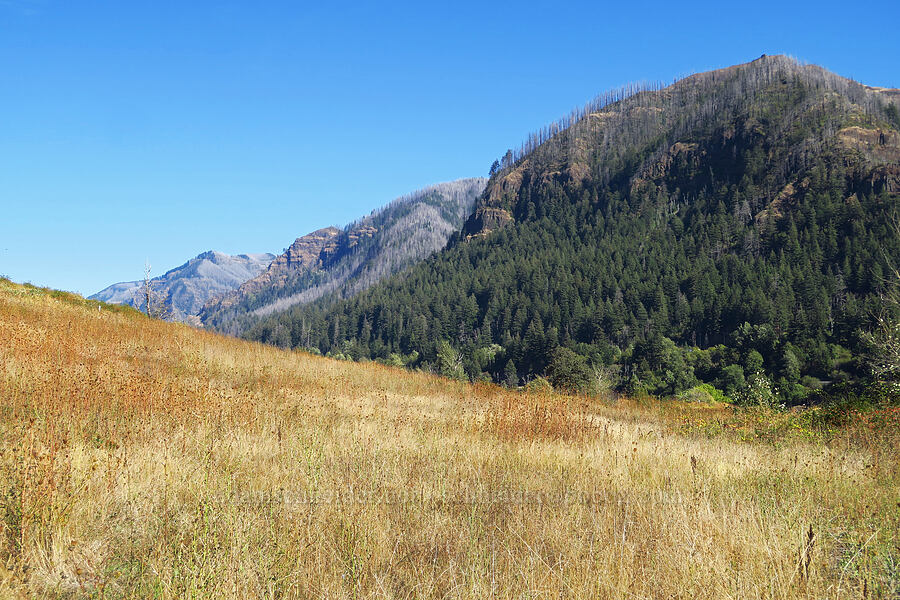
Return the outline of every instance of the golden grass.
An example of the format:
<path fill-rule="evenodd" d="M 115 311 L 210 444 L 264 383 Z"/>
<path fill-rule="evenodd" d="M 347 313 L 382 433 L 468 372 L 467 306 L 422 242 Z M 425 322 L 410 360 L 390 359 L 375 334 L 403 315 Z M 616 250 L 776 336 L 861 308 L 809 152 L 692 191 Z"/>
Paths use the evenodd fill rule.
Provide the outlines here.
<path fill-rule="evenodd" d="M 470 386 L 372 364 L 348 364 L 229 339 L 129 313 L 111 313 L 0 281 L 0 496 L 3 502 L 0 544 L 0 595 L 13 597 L 314 598 L 839 598 L 896 597 L 900 583 L 900 528 L 896 445 L 826 444 L 795 439 L 778 444 L 740 442 L 740 437 L 685 434 L 681 427 L 687 406 L 626 402 L 615 404 L 562 396 L 529 396 L 489 386 Z"/>

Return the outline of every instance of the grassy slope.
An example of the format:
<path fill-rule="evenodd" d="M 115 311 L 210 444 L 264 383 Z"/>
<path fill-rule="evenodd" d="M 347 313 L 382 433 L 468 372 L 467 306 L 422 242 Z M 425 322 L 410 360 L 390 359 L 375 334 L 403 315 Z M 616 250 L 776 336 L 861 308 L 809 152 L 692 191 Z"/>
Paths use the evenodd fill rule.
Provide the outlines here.
<path fill-rule="evenodd" d="M 694 409 L 683 405 L 623 402 L 616 405 L 560 396 L 530 396 L 488 387 L 474 387 L 372 364 L 348 364 L 270 348 L 146 319 L 132 311 L 99 311 L 78 298 L 0 282 L 0 493 L 3 500 L 0 547 L 0 595 L 95 597 L 430 597 L 831 598 L 891 596 L 899 587 L 897 429 L 891 426 L 876 436 L 844 435 L 824 442 L 783 436 L 778 444 L 741 442 L 737 435 L 683 435 L 681 424 L 735 421 L 718 409 Z"/>

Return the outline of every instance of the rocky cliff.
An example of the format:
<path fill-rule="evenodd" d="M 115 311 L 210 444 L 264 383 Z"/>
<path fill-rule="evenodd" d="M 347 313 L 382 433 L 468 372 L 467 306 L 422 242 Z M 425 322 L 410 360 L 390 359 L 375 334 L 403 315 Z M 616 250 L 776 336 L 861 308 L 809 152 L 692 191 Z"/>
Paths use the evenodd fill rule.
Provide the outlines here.
<path fill-rule="evenodd" d="M 200 316 L 206 326 L 231 334 L 239 334 L 255 319 L 296 305 L 309 303 L 324 297 L 345 298 L 364 290 L 378 281 L 422 259 L 443 248 L 452 234 L 458 230 L 473 208 L 476 198 L 483 192 L 486 180 L 482 178 L 471 178 L 434 185 L 400 198 L 341 229 L 330 227 L 300 237 L 262 273 L 222 298 L 212 299 L 202 310 Z"/>

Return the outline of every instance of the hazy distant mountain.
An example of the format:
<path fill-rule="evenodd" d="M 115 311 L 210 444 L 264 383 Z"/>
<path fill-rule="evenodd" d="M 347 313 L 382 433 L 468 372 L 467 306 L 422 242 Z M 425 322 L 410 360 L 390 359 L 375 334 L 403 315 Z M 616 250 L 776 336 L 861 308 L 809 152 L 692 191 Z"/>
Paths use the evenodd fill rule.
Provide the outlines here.
<path fill-rule="evenodd" d="M 472 178 L 438 184 L 400 198 L 341 229 L 331 227 L 319 230 L 299 238 L 263 272 L 226 296 L 212 299 L 200 314 L 203 323 L 209 327 L 233 334 L 239 333 L 259 317 L 300 304 L 311 302 L 329 294 L 338 299 L 350 297 L 374 284 L 383 278 L 425 258 L 444 247 L 449 237 L 458 230 L 473 208 L 476 199 L 484 190 L 487 180 L 483 178 Z"/>
<path fill-rule="evenodd" d="M 207 251 L 162 275 L 153 279 L 154 289 L 165 296 L 172 309 L 174 318 L 183 321 L 196 321 L 190 317 L 195 317 L 206 302 L 216 296 L 227 293 L 266 269 L 275 257 L 270 253 L 230 255 L 214 251 Z M 135 295 L 142 285 L 143 281 L 132 281 L 113 284 L 89 298 L 113 303 L 138 305 Z"/>

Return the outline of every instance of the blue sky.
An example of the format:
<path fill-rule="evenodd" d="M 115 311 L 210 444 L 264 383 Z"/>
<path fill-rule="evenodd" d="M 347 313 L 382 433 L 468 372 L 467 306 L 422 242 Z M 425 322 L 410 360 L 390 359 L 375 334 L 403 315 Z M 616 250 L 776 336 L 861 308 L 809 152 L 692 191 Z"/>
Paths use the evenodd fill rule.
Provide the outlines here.
<path fill-rule="evenodd" d="M 278 253 L 300 235 L 329 224 L 342 225 L 401 195 L 435 182 L 486 174 L 491 162 L 535 130 L 606 89 L 635 81 L 661 81 L 754 59 L 761 54 L 787 53 L 871 85 L 900 87 L 900 36 L 894 35 L 900 12 L 898 1 L 841 3 L 813 2 L 694 3 L 616 2 L 555 3 L 451 2 L 380 3 L 228 2 L 0 0 L 0 274 L 22 281 L 90 294 L 113 282 L 139 278 L 148 259 L 157 275 L 206 250 Z"/>

